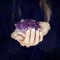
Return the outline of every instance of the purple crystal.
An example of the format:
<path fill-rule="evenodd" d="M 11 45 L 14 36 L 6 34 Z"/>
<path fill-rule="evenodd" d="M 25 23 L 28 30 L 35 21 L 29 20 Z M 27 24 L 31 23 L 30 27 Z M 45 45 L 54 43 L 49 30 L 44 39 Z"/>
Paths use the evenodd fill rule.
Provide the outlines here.
<path fill-rule="evenodd" d="M 21 19 L 21 21 L 19 21 L 16 25 L 15 23 L 15 27 L 19 29 L 20 30 L 25 30 L 25 31 L 30 28 L 35 28 L 36 30 L 41 27 L 39 26 L 41 25 L 37 24 L 39 23 L 32 19 L 25 19 L 27 20 Z"/>

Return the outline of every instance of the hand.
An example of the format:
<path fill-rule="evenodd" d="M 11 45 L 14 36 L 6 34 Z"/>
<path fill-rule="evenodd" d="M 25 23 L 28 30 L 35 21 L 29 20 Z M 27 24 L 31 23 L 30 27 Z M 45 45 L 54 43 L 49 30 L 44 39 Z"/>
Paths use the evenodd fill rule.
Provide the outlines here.
<path fill-rule="evenodd" d="M 40 31 L 42 32 L 43 36 L 44 36 L 48 33 L 51 28 L 49 23 L 47 22 L 39 22 L 39 24 L 41 27 Z"/>
<path fill-rule="evenodd" d="M 37 30 L 36 32 L 35 29 L 30 29 L 32 30 L 28 30 L 27 29 L 26 34 L 20 35 L 22 34 L 17 34 L 17 32 L 15 30 L 11 35 L 11 37 L 19 42 L 21 46 L 25 46 L 28 47 L 33 46 L 39 44 L 42 40 L 43 42 L 43 37 L 42 33 Z"/>
<path fill-rule="evenodd" d="M 11 38 L 15 39 L 17 41 L 23 46 L 22 41 L 24 41 L 25 37 L 25 33 L 23 33 L 17 29 L 15 29 L 15 31 L 11 34 Z"/>
<path fill-rule="evenodd" d="M 23 44 L 27 47 L 33 46 L 39 44 L 43 39 L 43 37 L 42 33 L 37 30 L 36 32 L 35 29 L 30 29 L 32 30 L 27 30 L 25 38 L 23 42 Z"/>

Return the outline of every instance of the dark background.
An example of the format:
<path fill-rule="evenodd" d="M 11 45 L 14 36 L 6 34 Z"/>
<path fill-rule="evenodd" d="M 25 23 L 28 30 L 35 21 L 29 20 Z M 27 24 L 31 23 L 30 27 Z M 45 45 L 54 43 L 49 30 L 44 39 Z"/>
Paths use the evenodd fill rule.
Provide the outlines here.
<path fill-rule="evenodd" d="M 7 42 L 7 40 L 10 38 L 9 36 L 12 32 L 14 29 L 13 23 L 11 19 L 12 19 L 11 12 L 12 12 L 12 0 L 0 0 L 0 46 L 1 46 L 1 48 L 0 48 L 1 51 L 1 48 L 4 48 L 2 47 L 2 44 L 3 46 L 7 44 L 5 42 Z M 56 48 L 55 48 L 55 51 L 53 55 L 54 55 L 54 58 L 55 58 L 55 55 L 57 57 L 60 56 L 60 0 L 51 0 L 51 3 L 52 3 L 52 17 L 51 17 L 52 21 L 50 22 L 51 23 L 51 25 L 56 30 L 56 34 L 57 34 L 57 42 L 56 42 Z M 5 20 L 7 20 L 7 22 Z M 8 27 L 6 28 L 6 26 Z M 11 27 L 12 25 L 13 27 Z M 12 29 L 10 30 L 10 29 Z M 9 37 L 7 38 L 7 37 Z M 8 33 L 7 32 L 8 32 Z M 5 39 L 5 40 L 4 40 Z M 7 40 L 6 40 L 7 39 Z M 6 41 L 5 40 L 6 40 Z M 52 57 L 52 56 L 51 56 Z"/>

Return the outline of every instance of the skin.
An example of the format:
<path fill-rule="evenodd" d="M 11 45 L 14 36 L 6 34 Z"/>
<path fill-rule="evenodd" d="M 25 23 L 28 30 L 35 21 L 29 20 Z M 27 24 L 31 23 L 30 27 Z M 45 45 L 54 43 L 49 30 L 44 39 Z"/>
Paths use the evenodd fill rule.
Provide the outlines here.
<path fill-rule="evenodd" d="M 27 30 L 26 33 L 21 35 L 22 34 L 17 34 L 15 30 L 11 35 L 11 37 L 19 42 L 21 46 L 26 46 L 27 47 L 34 46 L 38 44 L 43 41 L 43 37 L 47 34 L 50 29 L 50 26 L 48 22 L 39 22 L 39 24 L 41 27 L 41 29 L 40 30 L 30 29 L 32 30 Z"/>

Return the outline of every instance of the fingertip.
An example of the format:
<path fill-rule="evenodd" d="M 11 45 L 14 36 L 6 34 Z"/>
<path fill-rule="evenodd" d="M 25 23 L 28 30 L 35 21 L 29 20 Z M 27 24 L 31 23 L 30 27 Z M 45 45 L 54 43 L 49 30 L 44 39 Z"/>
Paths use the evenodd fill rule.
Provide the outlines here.
<path fill-rule="evenodd" d="M 27 45 L 26 47 L 29 48 L 31 46 Z"/>
<path fill-rule="evenodd" d="M 23 41 L 20 41 L 20 45 L 22 46 L 26 46 L 25 45 Z"/>

